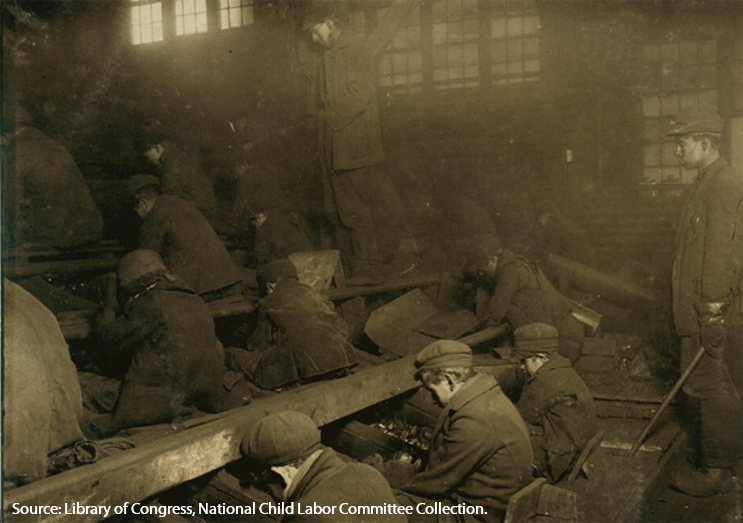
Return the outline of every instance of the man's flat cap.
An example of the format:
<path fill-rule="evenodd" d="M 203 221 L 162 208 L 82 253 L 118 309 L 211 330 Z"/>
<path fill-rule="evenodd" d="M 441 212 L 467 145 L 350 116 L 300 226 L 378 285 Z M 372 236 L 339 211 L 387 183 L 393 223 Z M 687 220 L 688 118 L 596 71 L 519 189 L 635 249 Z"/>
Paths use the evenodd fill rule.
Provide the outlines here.
<path fill-rule="evenodd" d="M 542 323 L 532 323 L 516 329 L 514 333 L 515 341 L 514 355 L 519 359 L 524 359 L 541 353 L 552 354 L 558 350 L 558 340 L 559 334 L 557 329 L 550 325 Z"/>
<path fill-rule="evenodd" d="M 313 420 L 303 413 L 291 411 L 286 411 L 266 416 L 258 421 L 241 443 L 241 450 L 243 454 L 271 466 L 283 465 L 308 456 L 317 450 L 321 448 L 320 432 Z"/>
<path fill-rule="evenodd" d="M 717 111 L 714 107 L 706 105 L 700 105 L 683 108 L 671 122 L 672 126 L 671 131 L 667 132 L 665 136 L 670 136 L 695 133 L 706 133 L 721 134 L 723 129 L 723 122 Z"/>
<path fill-rule="evenodd" d="M 458 341 L 444 340 L 439 340 L 426 347 L 420 351 L 416 358 L 416 365 L 418 369 L 415 376 L 419 376 L 421 372 L 428 370 L 461 367 L 471 367 L 473 358 L 471 348 L 467 345 Z"/>

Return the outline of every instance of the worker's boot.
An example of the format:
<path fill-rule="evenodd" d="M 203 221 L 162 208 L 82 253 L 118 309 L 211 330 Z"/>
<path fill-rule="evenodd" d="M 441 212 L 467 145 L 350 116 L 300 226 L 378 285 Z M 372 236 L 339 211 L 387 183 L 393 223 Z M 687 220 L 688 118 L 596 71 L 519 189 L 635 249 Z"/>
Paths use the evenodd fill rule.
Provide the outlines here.
<path fill-rule="evenodd" d="M 671 488 L 685 494 L 696 497 L 707 497 L 719 494 L 723 494 L 731 491 L 733 486 L 732 479 L 732 475 L 730 469 L 708 468 L 705 473 L 704 469 L 692 469 L 689 467 L 682 467 L 676 471 L 670 482 Z"/>

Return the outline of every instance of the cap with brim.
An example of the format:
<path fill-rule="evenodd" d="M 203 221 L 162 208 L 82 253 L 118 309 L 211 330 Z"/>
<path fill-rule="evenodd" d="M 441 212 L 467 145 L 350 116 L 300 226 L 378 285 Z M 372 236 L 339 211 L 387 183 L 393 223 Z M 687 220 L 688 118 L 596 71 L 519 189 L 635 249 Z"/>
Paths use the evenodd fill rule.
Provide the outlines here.
<path fill-rule="evenodd" d="M 256 423 L 248 435 L 246 435 L 241 444 L 241 450 L 243 454 L 271 466 L 284 465 L 308 456 L 322 447 L 320 433 L 314 421 L 305 414 L 291 411 L 285 411 L 266 416 Z"/>
<path fill-rule="evenodd" d="M 540 354 L 551 354 L 556 352 L 559 348 L 558 340 L 559 336 L 558 330 L 554 327 L 550 325 L 541 323 L 534 323 L 519 328 L 514 332 L 515 342 L 513 353 L 515 358 L 523 359 Z"/>
<path fill-rule="evenodd" d="M 417 355 L 415 363 L 418 368 L 415 375 L 419 376 L 423 371 L 439 369 L 462 367 L 471 367 L 473 358 L 471 348 L 467 345 L 460 342 L 448 340 L 441 340 L 433 343 L 425 348 Z"/>
<path fill-rule="evenodd" d="M 305 3 L 305 12 L 302 27 L 302 31 L 306 31 L 312 29 L 314 26 L 323 22 L 331 16 L 340 7 L 326 0 L 310 0 Z"/>
<path fill-rule="evenodd" d="M 671 121 L 672 129 L 665 136 L 673 136 L 685 134 L 702 133 L 721 134 L 722 132 L 724 123 L 714 107 L 701 105 L 697 106 L 688 107 L 680 111 L 678 115 Z"/>

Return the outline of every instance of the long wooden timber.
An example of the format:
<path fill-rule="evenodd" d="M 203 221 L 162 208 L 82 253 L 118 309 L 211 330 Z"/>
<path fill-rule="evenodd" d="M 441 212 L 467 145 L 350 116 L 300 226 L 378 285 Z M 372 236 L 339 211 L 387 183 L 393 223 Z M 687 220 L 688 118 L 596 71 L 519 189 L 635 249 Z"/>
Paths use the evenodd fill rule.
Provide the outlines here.
<path fill-rule="evenodd" d="M 565 278 L 583 289 L 592 291 L 603 296 L 608 300 L 615 301 L 619 304 L 627 306 L 640 305 L 653 305 L 659 302 L 658 296 L 649 290 L 634 283 L 626 281 L 571 260 L 554 254 L 550 254 L 547 263 L 547 272 L 555 274 L 560 278 Z"/>
<path fill-rule="evenodd" d="M 268 414 L 285 410 L 301 411 L 310 416 L 320 427 L 418 387 L 420 383 L 414 379 L 415 355 L 407 357 L 336 380 L 309 385 L 258 400 L 247 406 L 234 410 L 226 416 L 105 459 L 97 463 L 67 472 L 6 492 L 3 501 L 5 516 L 12 520 L 10 508 L 16 503 L 25 506 L 67 506 L 77 502 L 84 506 L 120 506 L 142 500 L 217 469 L 241 457 L 239 447 L 243 437 L 255 422 Z M 24 515 L 21 521 L 68 522 L 90 522 L 100 520 L 99 515 L 59 514 L 55 515 Z"/>
<path fill-rule="evenodd" d="M 438 284 L 441 280 L 441 273 L 407 280 L 402 280 L 381 285 L 364 287 L 354 287 L 342 289 L 332 289 L 324 292 L 328 298 L 334 301 L 343 300 L 361 296 L 380 294 L 413 288 Z M 63 334 L 68 341 L 88 338 L 92 334 L 93 330 L 90 318 L 93 313 L 89 311 L 78 311 L 74 313 L 65 313 L 57 317 Z M 257 307 L 258 297 L 236 296 L 212 302 L 207 304 L 212 312 L 214 318 L 220 318 L 252 313 Z"/>

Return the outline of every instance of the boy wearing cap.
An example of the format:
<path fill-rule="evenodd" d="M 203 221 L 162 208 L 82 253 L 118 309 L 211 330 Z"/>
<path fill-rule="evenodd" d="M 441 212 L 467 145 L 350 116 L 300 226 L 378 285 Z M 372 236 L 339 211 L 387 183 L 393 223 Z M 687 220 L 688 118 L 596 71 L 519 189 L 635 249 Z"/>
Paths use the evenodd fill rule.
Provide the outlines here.
<path fill-rule="evenodd" d="M 502 520 L 510 497 L 531 482 L 532 452 L 527 429 L 516 408 L 504 394 L 494 377 L 477 373 L 472 367 L 472 353 L 470 348 L 461 342 L 442 340 L 430 345 L 421 351 L 416 358 L 417 376 L 432 393 L 444 408 L 436 425 L 426 468 L 412 478 L 402 491 L 415 496 L 454 505 L 463 504 L 485 507 L 486 515 L 465 516 L 465 520 L 494 522 Z"/>
<path fill-rule="evenodd" d="M 217 203 L 212 184 L 198 162 L 184 152 L 171 140 L 160 134 L 153 134 L 146 142 L 144 155 L 147 160 L 160 171 L 161 187 L 164 194 L 174 196 L 194 204 L 209 222 L 213 224 L 217 207 Z"/>
<path fill-rule="evenodd" d="M 591 392 L 572 367 L 567 359 L 558 354 L 558 330 L 549 325 L 536 323 L 515 330 L 515 343 L 514 356 L 521 361 L 529 377 L 516 406 L 526 423 L 531 439 L 536 475 L 544 477 L 552 483 L 556 483 L 571 470 L 573 464 L 586 444 L 597 433 L 596 407 Z"/>
<path fill-rule="evenodd" d="M 206 305 L 183 280 L 169 274 L 159 255 L 155 251 L 141 249 L 130 252 L 122 258 L 117 271 L 117 276 L 123 314 L 117 318 L 110 302 L 105 305 L 96 322 L 96 337 L 100 344 L 124 360 L 130 361 L 109 426 L 98 425 L 102 431 L 113 433 L 126 427 L 167 422 L 181 414 L 184 407 L 194 405 L 203 410 L 217 411 L 224 372 L 224 354 L 215 334 L 212 316 Z"/>
<path fill-rule="evenodd" d="M 156 251 L 162 258 L 170 273 L 180 276 L 205 301 L 211 301 L 240 292 L 240 284 L 242 277 L 224 245 L 202 214 L 191 203 L 170 195 L 162 195 L 156 177 L 149 175 L 136 175 L 130 179 L 129 188 L 132 195 L 134 211 L 142 221 L 139 237 L 139 248 Z"/>
<path fill-rule="evenodd" d="M 228 367 L 243 374 L 262 389 L 274 389 L 296 383 L 329 378 L 344 374 L 359 361 L 349 340 L 350 327 L 337 315 L 331 302 L 324 296 L 298 281 L 297 268 L 288 260 L 278 260 L 267 264 L 258 271 L 258 283 L 266 293 L 259 305 L 257 327 L 248 341 L 248 351 L 234 348 L 228 350 L 227 361 Z"/>
<path fill-rule="evenodd" d="M 294 514 L 285 514 L 281 522 L 344 522 L 348 521 L 402 523 L 406 522 L 406 516 L 397 514 L 345 515 L 340 512 L 341 504 L 354 507 L 396 505 L 396 501 L 389 486 L 382 475 L 371 466 L 351 461 L 344 461 L 331 449 L 320 444 L 320 432 L 310 417 L 298 412 L 286 411 L 266 416 L 258 421 L 250 432 L 243 440 L 241 447 L 243 454 L 267 465 L 283 479 L 284 485 L 279 501 L 297 503 L 304 507 L 316 505 L 335 508 L 332 514 L 304 514 L 295 509 Z"/>
<path fill-rule="evenodd" d="M 480 277 L 486 285 L 494 287 L 489 303 L 483 313 L 497 323 L 507 320 L 514 330 L 531 323 L 544 323 L 557 327 L 559 334 L 559 352 L 574 364 L 581 355 L 585 333 L 579 321 L 571 314 L 572 304 L 556 290 L 535 262 L 505 249 L 495 252 L 481 251 L 474 256 L 468 271 Z"/>
<path fill-rule="evenodd" d="M 675 118 L 673 129 L 667 134 L 675 137 L 679 161 L 686 170 L 697 169 L 699 174 L 691 190 L 678 227 L 672 277 L 674 318 L 676 331 L 681 340 L 682 369 L 686 368 L 701 346 L 706 352 L 684 386 L 685 393 L 699 400 L 701 419 L 701 447 L 703 468 L 695 470 L 685 469 L 678 472 L 670 483 L 674 488 L 689 495 L 704 497 L 729 491 L 732 487 L 731 470 L 740 454 L 742 441 L 740 396 L 733 379 L 741 380 L 741 327 L 743 323 L 741 280 L 743 265 L 743 181 L 732 172 L 718 151 L 723 125 L 722 120 L 713 107 L 697 106 L 683 109 Z"/>
<path fill-rule="evenodd" d="M 293 253 L 314 251 L 315 249 L 302 227 L 302 218 L 296 214 L 285 214 L 277 210 L 264 207 L 251 216 L 251 222 L 255 230 L 255 236 L 253 256 L 256 266 L 260 268 L 270 262 L 286 258 Z"/>

